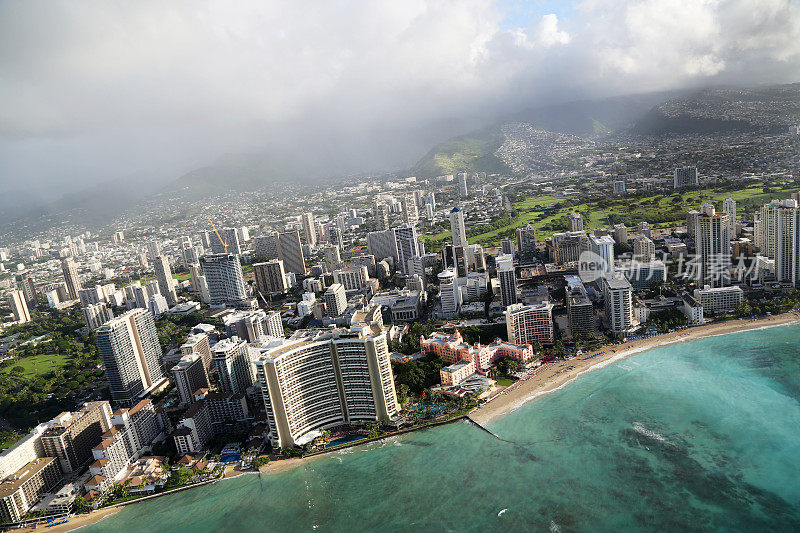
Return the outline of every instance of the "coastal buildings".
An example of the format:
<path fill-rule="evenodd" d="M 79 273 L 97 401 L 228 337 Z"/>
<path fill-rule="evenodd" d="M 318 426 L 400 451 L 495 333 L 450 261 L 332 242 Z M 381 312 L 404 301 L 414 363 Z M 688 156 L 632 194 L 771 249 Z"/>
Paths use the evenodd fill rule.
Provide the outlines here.
<path fill-rule="evenodd" d="M 739 286 L 725 287 L 712 287 L 707 285 L 700 289 L 695 289 L 694 294 L 694 298 L 702 305 L 704 312 L 710 312 L 733 311 L 743 301 L 744 295 L 743 291 Z"/>
<path fill-rule="evenodd" d="M 634 316 L 633 305 L 633 288 L 628 280 L 619 275 L 602 278 L 602 284 L 606 317 L 609 330 L 617 336 L 623 336 L 633 331 L 636 325 Z"/>
<path fill-rule="evenodd" d="M 712 205 L 704 203 L 697 218 L 695 233 L 695 239 L 697 255 L 696 267 L 692 273 L 695 280 L 700 284 L 715 287 L 727 286 L 730 282 L 730 269 L 731 263 L 728 215 L 724 213 L 717 213 Z"/>
<path fill-rule="evenodd" d="M 278 448 L 300 445 L 311 440 L 324 429 L 360 421 L 390 421 L 396 419 L 399 409 L 396 398 L 386 336 L 381 328 L 366 325 L 348 330 L 302 330 L 275 346 L 265 348 L 253 363 L 264 401 L 272 445 Z"/>
<path fill-rule="evenodd" d="M 538 343 L 543 344 L 552 344 L 554 340 L 554 334 L 552 314 L 553 305 L 547 302 L 537 304 L 525 305 L 518 303 L 513 304 L 507 307 L 505 313 L 508 338 L 509 342 L 517 345 Z"/>
<path fill-rule="evenodd" d="M 770 231 L 770 235 L 774 235 L 774 243 L 775 275 L 776 281 L 789 283 L 796 287 L 800 284 L 800 209 L 796 200 L 790 199 L 781 202 L 775 210 L 773 220 L 776 228 Z"/>
<path fill-rule="evenodd" d="M 475 373 L 475 366 L 473 360 L 460 360 L 460 361 L 444 367 L 440 369 L 440 376 L 441 384 L 445 386 L 452 386 L 457 385 Z"/>
<path fill-rule="evenodd" d="M 639 262 L 635 261 L 627 262 L 621 262 L 617 264 L 616 270 L 626 278 L 636 290 L 649 290 L 654 284 L 666 282 L 667 276 L 667 268 L 663 261 L 658 260 L 654 260 L 649 262 Z"/>
<path fill-rule="evenodd" d="M 102 435 L 100 443 L 92 449 L 94 460 L 89 469 L 92 478 L 84 486 L 90 492 L 103 493 L 123 477 L 128 465 L 143 455 L 162 432 L 162 428 L 151 399 L 143 399 L 130 409 L 120 409 L 114 412 L 111 417 L 112 427 Z"/>
<path fill-rule="evenodd" d="M 107 401 L 88 402 L 78 411 L 61 413 L 51 421 L 53 423 L 44 432 L 41 437 L 44 456 L 57 458 L 62 473 L 68 474 L 78 473 L 92 461 L 92 448 L 99 443 L 103 434 L 110 429 L 112 412 L 110 405 Z"/>
<path fill-rule="evenodd" d="M 565 288 L 565 300 L 567 311 L 567 315 L 569 330 L 572 338 L 574 339 L 581 335 L 590 334 L 595 332 L 595 321 L 593 305 L 583 284 L 577 276 L 565 276 L 567 282 Z"/>
<path fill-rule="evenodd" d="M 132 405 L 140 395 L 158 383 L 164 378 L 161 365 L 163 354 L 152 315 L 147 310 L 138 308 L 129 311 L 101 326 L 97 331 L 97 340 L 98 350 L 103 362 L 110 387 L 113 401 L 121 405 Z"/>
<path fill-rule="evenodd" d="M 460 361 L 469 361 L 473 363 L 474 371 L 486 374 L 496 360 L 506 357 L 513 358 L 525 364 L 535 356 L 531 344 L 516 344 L 498 339 L 489 345 L 473 344 L 466 343 L 458 330 L 451 334 L 432 332 L 428 337 L 420 336 L 420 349 L 423 354 L 433 354 L 450 364 L 456 363 Z"/>
<path fill-rule="evenodd" d="M 614 271 L 614 247 L 615 241 L 611 236 L 607 235 L 600 236 L 590 235 L 589 238 L 590 249 L 602 268 L 601 275 L 605 275 Z"/>
<path fill-rule="evenodd" d="M 0 483 L 0 522 L 17 522 L 30 510 L 43 494 L 53 489 L 62 478 L 57 459 L 50 457 L 44 457 L 35 459 L 16 472 L 12 474 Z"/>

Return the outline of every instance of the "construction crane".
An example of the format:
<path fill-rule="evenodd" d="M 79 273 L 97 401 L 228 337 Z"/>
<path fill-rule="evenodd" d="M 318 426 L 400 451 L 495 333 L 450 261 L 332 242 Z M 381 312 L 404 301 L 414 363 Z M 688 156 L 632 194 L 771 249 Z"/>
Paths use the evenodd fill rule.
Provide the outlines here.
<path fill-rule="evenodd" d="M 226 255 L 228 252 L 228 246 L 227 241 L 222 238 L 221 234 L 220 234 L 211 218 L 207 218 L 210 223 L 220 242 L 224 248 Z"/>

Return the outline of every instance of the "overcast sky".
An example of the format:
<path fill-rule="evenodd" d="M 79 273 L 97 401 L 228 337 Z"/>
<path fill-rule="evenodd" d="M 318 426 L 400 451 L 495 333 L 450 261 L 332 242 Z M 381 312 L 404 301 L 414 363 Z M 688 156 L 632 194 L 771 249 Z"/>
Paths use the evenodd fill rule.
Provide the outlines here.
<path fill-rule="evenodd" d="M 252 151 L 271 146 L 302 153 L 309 145 L 344 151 L 357 160 L 367 138 L 399 146 L 377 156 L 364 154 L 365 167 L 411 163 L 420 156 L 408 138 L 422 126 L 453 118 L 484 117 L 561 100 L 720 84 L 751 85 L 800 80 L 800 5 L 791 0 L 653 0 L 560 2 L 554 1 L 425 0 L 293 2 L 247 1 L 66 1 L 4 0 L 0 2 L 0 192 L 25 188 L 52 194 L 91 183 L 142 174 L 168 177 L 212 161 L 219 155 Z"/>

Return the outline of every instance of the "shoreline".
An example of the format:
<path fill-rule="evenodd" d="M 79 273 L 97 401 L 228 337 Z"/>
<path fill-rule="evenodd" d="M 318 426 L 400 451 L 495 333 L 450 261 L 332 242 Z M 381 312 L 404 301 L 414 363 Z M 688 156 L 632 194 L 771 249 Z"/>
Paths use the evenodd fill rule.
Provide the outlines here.
<path fill-rule="evenodd" d="M 591 352 L 595 353 L 606 352 L 594 357 L 588 353 L 570 360 L 546 364 L 538 368 L 527 377 L 502 390 L 481 406 L 458 418 L 468 418 L 482 426 L 519 408 L 540 397 L 565 387 L 585 374 L 649 350 L 682 342 L 689 342 L 705 338 L 753 330 L 796 324 L 800 324 L 800 312 L 788 312 L 777 315 L 755 319 L 731 320 L 719 323 L 693 327 L 671 333 L 619 344 L 607 345 Z M 227 469 L 221 481 L 249 474 L 268 474 L 282 472 L 308 463 L 313 459 L 325 456 L 330 453 L 321 453 L 306 457 L 299 457 L 270 462 L 257 470 L 241 471 Z M 69 523 L 46 529 L 57 533 L 77 530 L 84 526 L 98 522 L 120 511 L 126 504 L 97 510 L 91 513 L 71 517 Z M 422 426 L 408 432 L 430 428 Z M 34 531 L 34 528 L 25 528 L 19 531 Z M 388 435 L 378 440 L 396 435 Z"/>
<path fill-rule="evenodd" d="M 567 361 L 543 365 L 528 377 L 505 389 L 468 415 L 471 420 L 483 425 L 512 412 L 526 404 L 542 396 L 563 388 L 585 374 L 646 351 L 682 342 L 688 342 L 704 338 L 760 329 L 800 323 L 800 316 L 795 312 L 788 312 L 777 315 L 755 319 L 731 320 L 719 323 L 693 327 L 644 339 L 604 346 L 589 353 L 604 353 L 593 357 L 587 354 Z"/>

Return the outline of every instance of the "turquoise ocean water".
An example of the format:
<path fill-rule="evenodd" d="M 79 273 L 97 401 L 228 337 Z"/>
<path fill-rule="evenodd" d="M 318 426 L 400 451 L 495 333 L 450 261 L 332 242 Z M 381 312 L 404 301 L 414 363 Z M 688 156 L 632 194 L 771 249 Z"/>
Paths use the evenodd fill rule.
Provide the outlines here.
<path fill-rule="evenodd" d="M 209 531 L 553 531 L 662 531 L 667 530 L 800 531 L 800 326 L 790 326 L 739 333 L 655 349 L 587 374 L 563 389 L 529 403 L 489 425 L 506 443 L 462 422 L 351 449 L 311 460 L 299 468 L 263 476 L 249 475 L 127 507 L 118 514 L 86 528 L 83 532 L 172 531 L 197 533 Z"/>

